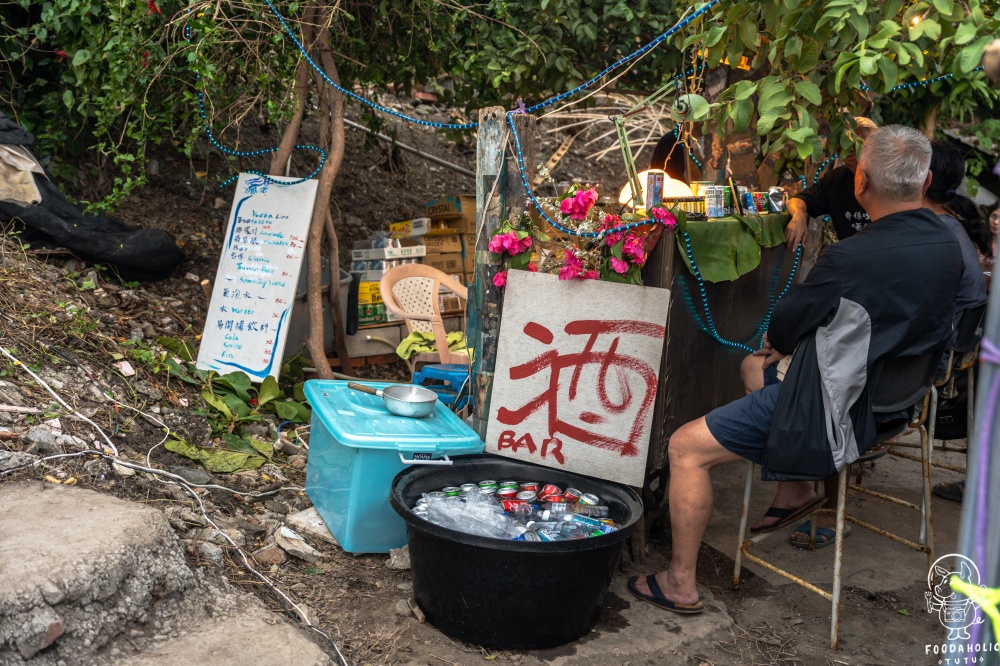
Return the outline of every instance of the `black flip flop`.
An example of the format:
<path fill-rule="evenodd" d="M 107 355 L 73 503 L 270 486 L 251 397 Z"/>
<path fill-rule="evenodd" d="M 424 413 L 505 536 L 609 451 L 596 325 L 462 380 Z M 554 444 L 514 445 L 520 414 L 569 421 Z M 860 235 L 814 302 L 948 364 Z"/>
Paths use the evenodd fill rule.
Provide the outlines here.
<path fill-rule="evenodd" d="M 813 500 L 797 508 L 788 509 L 782 508 L 770 507 L 764 515 L 765 518 L 769 517 L 778 518 L 778 522 L 761 528 L 750 528 L 750 534 L 760 534 L 772 532 L 789 526 L 801 519 L 811 515 L 823 507 L 828 500 L 824 497 L 818 497 Z"/>
<path fill-rule="evenodd" d="M 705 608 L 700 600 L 692 604 L 671 601 L 666 598 L 655 579 L 655 574 L 649 574 L 645 579 L 651 595 L 645 594 L 637 590 L 636 586 L 639 576 L 633 576 L 628 581 L 628 588 L 631 594 L 637 598 L 664 610 L 685 615 L 701 614 Z"/>

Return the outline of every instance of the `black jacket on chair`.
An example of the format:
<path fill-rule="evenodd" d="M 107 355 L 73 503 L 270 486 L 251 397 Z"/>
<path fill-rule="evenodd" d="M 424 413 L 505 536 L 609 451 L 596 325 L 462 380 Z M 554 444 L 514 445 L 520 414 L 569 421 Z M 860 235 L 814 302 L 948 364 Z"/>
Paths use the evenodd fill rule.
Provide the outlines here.
<path fill-rule="evenodd" d="M 771 345 L 781 353 L 795 352 L 781 388 L 765 452 L 761 475 L 768 480 L 810 480 L 828 477 L 866 452 L 875 441 L 875 422 L 868 385 L 869 373 L 878 359 L 920 356 L 942 345 L 951 335 L 955 300 L 962 269 L 961 249 L 955 235 L 927 208 L 887 215 L 870 223 L 857 234 L 826 249 L 803 282 L 793 286 L 775 308 L 768 334 Z"/>

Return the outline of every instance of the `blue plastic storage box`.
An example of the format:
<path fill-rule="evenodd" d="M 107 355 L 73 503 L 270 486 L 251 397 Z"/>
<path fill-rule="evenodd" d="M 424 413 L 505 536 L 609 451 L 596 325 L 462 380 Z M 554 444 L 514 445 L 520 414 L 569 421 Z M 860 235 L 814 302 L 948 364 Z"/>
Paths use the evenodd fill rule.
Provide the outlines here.
<path fill-rule="evenodd" d="M 312 380 L 305 383 L 304 391 L 312 409 L 306 491 L 322 518 L 345 551 L 353 553 L 384 553 L 407 544 L 406 524 L 389 505 L 391 483 L 396 474 L 411 464 L 440 464 L 444 457 L 482 453 L 484 445 L 475 432 L 439 401 L 430 415 L 424 418 L 408 418 L 389 414 L 381 398 L 349 389 L 346 381 Z M 383 388 L 392 384 L 377 382 L 366 382 L 370 387 Z"/>

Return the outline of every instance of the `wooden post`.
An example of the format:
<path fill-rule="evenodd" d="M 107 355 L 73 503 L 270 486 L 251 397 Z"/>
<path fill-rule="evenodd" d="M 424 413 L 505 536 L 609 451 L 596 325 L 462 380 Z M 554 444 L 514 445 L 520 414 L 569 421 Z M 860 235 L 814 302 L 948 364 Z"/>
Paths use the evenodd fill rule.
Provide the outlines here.
<path fill-rule="evenodd" d="M 475 351 L 472 373 L 473 407 L 473 426 L 479 436 L 485 438 L 490 408 L 490 397 L 495 366 L 503 302 L 503 291 L 492 284 L 497 269 L 488 250 L 488 244 L 502 220 L 518 217 L 527 210 L 527 194 L 521 179 L 513 138 L 505 139 L 509 131 L 503 107 L 490 107 L 480 110 L 476 178 L 477 206 L 476 279 L 469 302 L 469 325 L 468 338 Z M 535 117 L 519 113 L 514 117 L 529 182 L 533 178 Z"/>

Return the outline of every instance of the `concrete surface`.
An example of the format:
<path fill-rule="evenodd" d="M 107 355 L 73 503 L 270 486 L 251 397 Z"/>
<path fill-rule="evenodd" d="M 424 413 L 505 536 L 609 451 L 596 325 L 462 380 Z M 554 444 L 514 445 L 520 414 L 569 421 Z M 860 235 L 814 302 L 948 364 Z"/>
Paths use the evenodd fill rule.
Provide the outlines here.
<path fill-rule="evenodd" d="M 699 586 L 699 595 L 706 608 L 701 615 L 682 616 L 659 609 L 633 597 L 627 589 L 627 576 L 617 575 L 613 579 L 599 627 L 581 639 L 561 648 L 528 653 L 553 666 L 603 665 L 633 662 L 641 663 L 652 657 L 659 663 L 686 663 L 684 655 L 712 641 L 728 637 L 727 629 L 733 625 L 733 621 L 722 604 L 716 601 L 708 589 Z M 613 618 L 609 618 L 609 606 L 620 608 Z"/>
<path fill-rule="evenodd" d="M 845 543 L 843 584 L 873 592 L 889 592 L 925 579 L 928 571 L 927 556 L 860 527 L 854 526 Z M 720 466 L 712 475 L 715 492 L 715 511 L 705 538 L 706 543 L 731 558 L 735 558 L 746 467 L 743 463 Z M 759 537 L 752 552 L 826 590 L 831 590 L 834 553 L 833 545 L 811 552 L 791 547 L 788 537 L 802 520 L 796 526 Z M 919 504 L 921 485 L 920 463 L 890 456 L 886 456 L 866 466 L 862 486 L 891 495 Z M 848 514 L 897 533 L 905 538 L 916 541 L 920 522 L 918 512 L 848 490 Z M 961 504 L 933 497 L 933 509 L 935 557 L 953 552 L 957 546 Z M 752 493 L 749 526 L 763 516 L 774 495 L 776 483 L 761 482 L 757 468 Z M 746 563 L 747 568 L 773 585 L 792 584 L 787 579 L 753 563 Z M 960 480 L 963 476 L 951 471 L 933 468 L 932 484 Z M 933 459 L 955 465 L 965 465 L 965 455 L 936 452 Z M 919 453 L 918 449 L 898 449 L 908 453 Z M 919 441 L 914 434 L 904 441 Z"/>
<path fill-rule="evenodd" d="M 57 641 L 51 651 L 73 655 L 102 646 L 118 634 L 124 624 L 144 615 L 154 596 L 180 592 L 193 583 L 193 575 L 178 549 L 176 536 L 161 512 L 135 503 L 129 503 L 89 490 L 32 481 L 0 486 L 0 663 L 17 664 Z"/>
<path fill-rule="evenodd" d="M 214 582 L 188 568 L 176 536 L 162 511 L 81 488 L 29 481 L 0 486 L 0 666 L 110 665 L 151 666 L 182 664 L 193 666 L 268 665 L 326 666 L 332 663 L 325 652 L 306 632 L 263 608 L 255 597 L 237 592 L 225 582 Z"/>
<path fill-rule="evenodd" d="M 138 654 L 122 658 L 109 655 L 109 662 L 121 666 L 227 666 L 327 666 L 334 663 L 317 645 L 304 638 L 301 632 L 283 619 L 256 606 L 255 601 L 242 610 L 199 620 L 194 629 L 170 640 L 156 640 L 139 650 Z"/>

